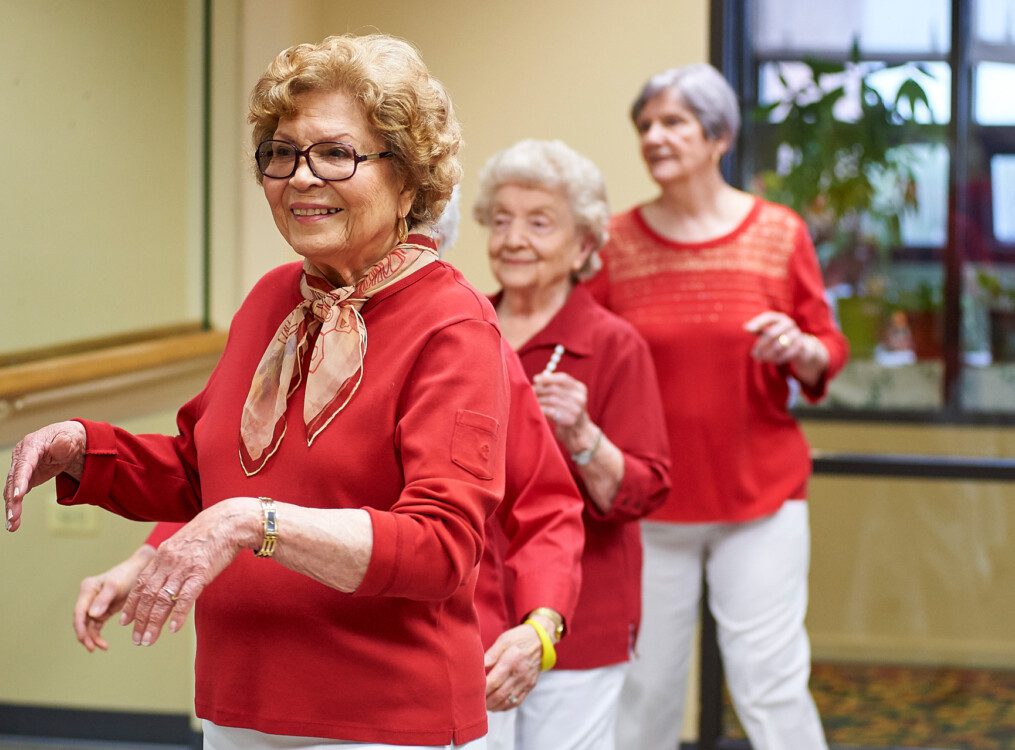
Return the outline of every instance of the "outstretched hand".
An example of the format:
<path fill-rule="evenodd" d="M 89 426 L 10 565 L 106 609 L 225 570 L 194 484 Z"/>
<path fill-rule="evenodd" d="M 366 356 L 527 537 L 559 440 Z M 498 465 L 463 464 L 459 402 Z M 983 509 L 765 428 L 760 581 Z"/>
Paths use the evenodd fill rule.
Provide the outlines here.
<path fill-rule="evenodd" d="M 24 437 L 13 449 L 11 465 L 4 487 L 4 494 L 7 530 L 13 532 L 20 527 L 24 497 L 29 491 L 61 473 L 66 473 L 77 479 L 81 477 L 84 466 L 86 442 L 85 427 L 76 421 L 66 421 L 49 425 Z"/>

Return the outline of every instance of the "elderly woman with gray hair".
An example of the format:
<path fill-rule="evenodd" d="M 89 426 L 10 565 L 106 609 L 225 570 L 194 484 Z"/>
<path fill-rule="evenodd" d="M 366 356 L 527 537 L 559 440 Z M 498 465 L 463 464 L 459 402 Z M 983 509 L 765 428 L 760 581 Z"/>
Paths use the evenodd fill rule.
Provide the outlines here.
<path fill-rule="evenodd" d="M 652 200 L 613 218 L 602 272 L 589 283 L 594 296 L 635 326 L 650 344 L 660 379 L 673 460 L 672 487 L 668 501 L 642 525 L 645 559 L 643 584 L 645 616 L 637 659 L 633 661 L 624 690 L 618 740 L 621 747 L 658 748 L 678 746 L 689 662 L 704 570 L 733 704 L 755 750 L 817 750 L 826 747 L 821 724 L 808 690 L 809 647 L 804 625 L 809 547 L 806 489 L 810 468 L 809 447 L 788 409 L 789 379 L 797 380 L 806 398 L 817 401 L 846 359 L 846 346 L 826 304 L 817 257 L 803 221 L 790 210 L 734 189 L 721 177 L 720 160 L 736 138 L 740 118 L 736 96 L 717 70 L 707 65 L 692 65 L 659 73 L 646 83 L 631 110 L 644 161 L 661 192 Z"/>
<path fill-rule="evenodd" d="M 598 305 L 578 282 L 594 274 L 599 267 L 598 251 L 605 240 L 608 209 L 601 173 L 591 162 L 559 141 L 524 140 L 490 158 L 482 170 L 474 217 L 489 229 L 488 250 L 491 268 L 502 288 L 493 298 L 504 338 L 518 354 L 585 501 L 584 518 L 586 541 L 582 562 L 583 583 L 576 610 L 557 649 L 557 669 L 542 675 L 532 692 L 516 710 L 516 725 L 512 731 L 518 750 L 612 748 L 619 694 L 639 623 L 641 550 L 637 520 L 663 502 L 668 490 L 668 449 L 656 380 L 648 348 L 632 326 Z M 491 736 L 492 746 L 511 747 L 509 742 Z"/>

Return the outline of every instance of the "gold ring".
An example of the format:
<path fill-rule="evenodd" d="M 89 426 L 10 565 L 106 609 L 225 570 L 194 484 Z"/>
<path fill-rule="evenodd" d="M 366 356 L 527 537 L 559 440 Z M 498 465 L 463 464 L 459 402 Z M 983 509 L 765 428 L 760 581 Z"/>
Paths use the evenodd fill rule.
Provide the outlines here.
<path fill-rule="evenodd" d="M 178 598 L 178 594 L 171 589 L 164 586 L 160 589 L 169 596 L 170 600 L 175 602 Z"/>
<path fill-rule="evenodd" d="M 787 348 L 790 344 L 791 341 L 789 336 L 783 332 L 777 339 L 778 344 L 783 348 Z"/>
<path fill-rule="evenodd" d="M 508 702 L 512 705 L 513 705 L 517 704 L 518 700 L 517 696 L 513 695 L 509 695 L 508 698 Z"/>

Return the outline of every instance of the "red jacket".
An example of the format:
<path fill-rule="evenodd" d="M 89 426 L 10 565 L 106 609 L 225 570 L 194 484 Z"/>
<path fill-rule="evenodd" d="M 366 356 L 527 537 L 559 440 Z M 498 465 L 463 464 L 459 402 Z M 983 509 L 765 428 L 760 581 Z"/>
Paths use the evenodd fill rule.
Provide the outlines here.
<path fill-rule="evenodd" d="M 588 415 L 624 454 L 624 475 L 610 512 L 603 515 L 585 492 L 581 478 L 569 456 L 565 456 L 585 501 L 584 517 L 586 541 L 582 559 L 582 590 L 566 636 L 558 646 L 558 669 L 588 669 L 626 661 L 633 645 L 640 619 L 641 541 L 637 520 L 664 502 L 669 488 L 669 451 L 656 379 L 647 345 L 631 326 L 596 303 L 583 287 L 577 287 L 551 322 L 517 351 L 529 380 L 544 369 L 556 344 L 563 344 L 566 350 L 556 370 L 571 375 L 588 386 Z"/>
<path fill-rule="evenodd" d="M 203 592 L 197 604 L 196 713 L 214 723 L 271 733 L 397 744 L 464 744 L 486 733 L 483 653 L 472 595 L 486 520 L 502 497 L 508 393 L 494 311 L 450 265 L 435 262 L 372 297 L 361 310 L 369 335 L 362 385 L 345 408 L 308 448 L 302 418 L 302 385 L 289 400 L 288 433 L 268 465 L 254 477 L 245 477 L 238 456 L 240 414 L 254 368 L 283 317 L 298 304 L 300 264 L 289 264 L 267 274 L 252 291 L 233 320 L 226 349 L 205 390 L 179 411 L 179 436 L 133 435 L 105 424 L 85 422 L 88 435 L 85 471 L 80 485 L 65 478 L 58 489 L 63 504 L 90 502 L 134 519 L 184 521 L 223 498 L 263 495 L 318 508 L 366 508 L 373 522 L 373 553 L 363 582 L 354 594 L 345 594 L 244 550 Z M 285 544 L 285 517 L 279 514 L 280 544 Z"/>
<path fill-rule="evenodd" d="M 844 365 L 848 349 L 826 303 L 818 260 L 803 221 L 788 208 L 759 199 L 747 217 L 733 232 L 705 243 L 679 243 L 659 236 L 646 224 L 637 208 L 613 217 L 609 241 L 602 251 L 605 267 L 587 284 L 597 299 L 633 325 L 649 344 L 661 387 L 672 454 L 672 487 L 667 503 L 650 517 L 654 520 L 680 522 L 741 522 L 775 512 L 786 499 L 805 497 L 810 468 L 809 448 L 788 408 L 790 368 L 758 362 L 749 355 L 756 337 L 742 328 L 749 319 L 766 310 L 782 311 L 794 319 L 802 330 L 819 338 L 831 356 L 824 379 L 814 387 L 802 386 L 803 395 L 814 401 L 823 396 L 828 382 Z"/>

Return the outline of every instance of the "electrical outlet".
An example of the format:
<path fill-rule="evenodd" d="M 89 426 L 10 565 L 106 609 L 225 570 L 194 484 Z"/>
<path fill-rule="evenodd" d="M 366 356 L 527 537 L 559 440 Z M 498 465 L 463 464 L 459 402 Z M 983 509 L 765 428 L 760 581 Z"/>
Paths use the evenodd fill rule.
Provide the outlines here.
<path fill-rule="evenodd" d="M 98 532 L 98 509 L 89 505 L 62 506 L 54 502 L 47 506 L 47 528 L 51 533 L 63 536 L 77 536 L 81 537 L 96 536 Z"/>

